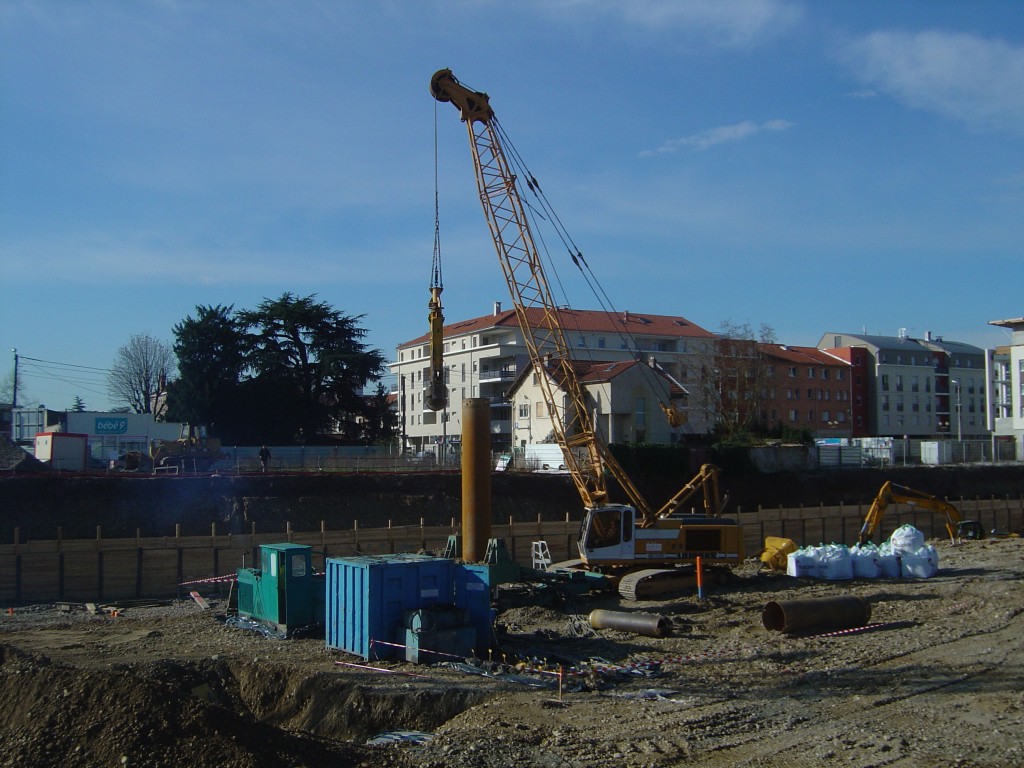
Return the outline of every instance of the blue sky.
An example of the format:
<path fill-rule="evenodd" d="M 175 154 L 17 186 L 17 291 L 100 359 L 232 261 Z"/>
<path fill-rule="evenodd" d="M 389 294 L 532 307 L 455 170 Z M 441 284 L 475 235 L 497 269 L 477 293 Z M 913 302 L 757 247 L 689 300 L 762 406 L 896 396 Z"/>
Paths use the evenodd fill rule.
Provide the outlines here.
<path fill-rule="evenodd" d="M 812 346 L 825 331 L 933 334 L 986 347 L 1007 343 L 1007 334 L 986 321 L 1024 315 L 1024 9 L 1016 0 L 799 2 L 786 0 L 456 0 L 449 2 L 240 2 L 63 2 L 0 0 L 0 378 L 11 375 L 13 354 L 61 365 L 25 365 L 21 400 L 64 410 L 78 394 L 92 410 L 109 406 L 102 375 L 131 335 L 143 332 L 171 343 L 173 326 L 203 304 L 252 309 L 265 297 L 314 294 L 345 314 L 362 315 L 368 343 L 391 358 L 397 344 L 425 333 L 434 228 L 435 113 L 445 314 L 449 321 L 485 314 L 507 293 L 477 198 L 466 132 L 451 105 L 435 104 L 427 89 L 433 71 L 448 66 L 465 85 L 487 92 L 504 129 L 528 163 L 617 310 L 682 315 L 712 331 L 724 322 L 771 326 L 781 343 Z M 557 268 L 573 307 L 599 308 L 567 269 Z M 542 231 L 556 265 L 566 260 Z"/>

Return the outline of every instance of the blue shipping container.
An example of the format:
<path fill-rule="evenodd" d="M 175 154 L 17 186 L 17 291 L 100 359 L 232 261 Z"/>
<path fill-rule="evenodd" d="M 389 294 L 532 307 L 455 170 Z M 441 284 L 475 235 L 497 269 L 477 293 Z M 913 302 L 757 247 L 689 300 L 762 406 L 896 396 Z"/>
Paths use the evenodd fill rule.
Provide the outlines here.
<path fill-rule="evenodd" d="M 455 566 L 453 573 L 454 579 L 454 605 L 468 611 L 476 636 L 475 648 L 481 657 L 486 649 L 491 647 L 493 623 L 490 594 L 491 566 L 482 564 L 460 564 Z"/>
<path fill-rule="evenodd" d="M 360 656 L 365 659 L 404 658 L 404 612 L 440 603 L 449 604 L 453 601 L 452 570 L 455 564 L 452 560 L 420 555 L 402 554 L 373 557 L 329 558 L 326 562 L 327 574 L 325 622 L 327 647 Z"/>

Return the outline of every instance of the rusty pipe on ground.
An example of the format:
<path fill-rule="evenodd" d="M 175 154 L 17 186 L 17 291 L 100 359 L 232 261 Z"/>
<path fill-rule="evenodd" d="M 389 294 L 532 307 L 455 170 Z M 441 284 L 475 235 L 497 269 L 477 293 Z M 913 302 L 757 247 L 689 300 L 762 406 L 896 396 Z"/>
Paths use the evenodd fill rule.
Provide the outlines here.
<path fill-rule="evenodd" d="M 865 626 L 870 619 L 871 611 L 869 603 L 862 598 L 850 596 L 841 597 L 768 602 L 763 608 L 762 617 L 763 624 L 766 629 L 790 633 L 822 629 L 844 629 Z"/>
<path fill-rule="evenodd" d="M 665 637 L 671 633 L 671 623 L 669 619 L 663 616 L 647 614 L 620 612 L 598 609 L 590 612 L 588 620 L 593 629 L 614 629 L 651 637 Z"/>

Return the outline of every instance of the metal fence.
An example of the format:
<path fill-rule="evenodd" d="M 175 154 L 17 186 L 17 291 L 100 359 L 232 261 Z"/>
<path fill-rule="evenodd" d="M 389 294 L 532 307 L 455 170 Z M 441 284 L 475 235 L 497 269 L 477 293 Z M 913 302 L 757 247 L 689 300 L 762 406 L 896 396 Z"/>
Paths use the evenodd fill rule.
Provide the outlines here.
<path fill-rule="evenodd" d="M 1022 460 L 1017 456 L 1016 445 L 1013 441 L 994 440 L 989 438 L 939 441 L 933 440 L 890 438 L 870 438 L 862 440 L 850 440 L 848 444 L 829 443 L 817 445 L 817 466 L 821 468 L 910 466 L 985 463 L 1012 463 Z"/>

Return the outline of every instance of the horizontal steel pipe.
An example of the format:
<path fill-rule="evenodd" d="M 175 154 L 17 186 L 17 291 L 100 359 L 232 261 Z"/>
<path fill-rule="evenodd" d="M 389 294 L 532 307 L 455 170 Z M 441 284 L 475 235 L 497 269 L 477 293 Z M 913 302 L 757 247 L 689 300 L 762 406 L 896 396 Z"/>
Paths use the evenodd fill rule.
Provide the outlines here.
<path fill-rule="evenodd" d="M 588 619 L 592 629 L 614 629 L 651 637 L 665 637 L 671 632 L 671 623 L 669 619 L 660 615 L 619 612 L 598 609 L 591 612 Z"/>
<path fill-rule="evenodd" d="M 870 605 L 863 598 L 848 596 L 841 597 L 784 601 L 771 601 L 765 605 L 762 614 L 762 621 L 766 629 L 789 633 L 821 629 L 843 629 L 863 626 L 868 623 L 871 613 Z"/>

